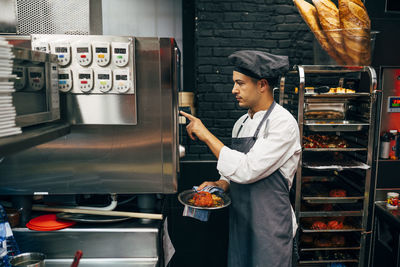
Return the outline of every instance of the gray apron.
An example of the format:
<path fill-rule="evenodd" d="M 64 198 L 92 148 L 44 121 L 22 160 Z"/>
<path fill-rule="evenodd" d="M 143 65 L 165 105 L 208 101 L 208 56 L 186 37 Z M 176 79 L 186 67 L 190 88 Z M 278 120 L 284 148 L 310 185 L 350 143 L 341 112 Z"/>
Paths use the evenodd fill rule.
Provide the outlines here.
<path fill-rule="evenodd" d="M 279 267 L 288 267 L 292 265 L 292 252 L 293 240 L 291 207 L 289 197 L 289 189 L 287 181 L 278 170 L 270 175 L 254 183 L 248 184 L 240 184 L 230 181 L 230 188 L 232 203 L 230 209 L 230 221 L 229 240 L 228 267 L 264 267 L 268 266 Z M 232 138 L 232 149 L 245 153 L 249 151 L 255 143 L 262 124 L 267 120 L 276 103 L 274 101 L 260 122 L 253 137 L 236 138 Z M 238 136 L 242 128 L 243 127 L 239 127 Z"/>

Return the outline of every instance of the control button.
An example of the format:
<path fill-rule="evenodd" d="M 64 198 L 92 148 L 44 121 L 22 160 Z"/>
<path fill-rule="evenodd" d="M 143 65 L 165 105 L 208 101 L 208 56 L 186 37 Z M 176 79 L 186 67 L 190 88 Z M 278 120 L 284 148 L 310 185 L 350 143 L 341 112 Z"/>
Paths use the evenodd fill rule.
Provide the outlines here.
<path fill-rule="evenodd" d="M 98 58 L 104 58 L 104 54 L 100 54 L 99 53 Z"/>
<path fill-rule="evenodd" d="M 83 58 L 86 58 L 86 55 L 82 55 L 79 57 Z"/>

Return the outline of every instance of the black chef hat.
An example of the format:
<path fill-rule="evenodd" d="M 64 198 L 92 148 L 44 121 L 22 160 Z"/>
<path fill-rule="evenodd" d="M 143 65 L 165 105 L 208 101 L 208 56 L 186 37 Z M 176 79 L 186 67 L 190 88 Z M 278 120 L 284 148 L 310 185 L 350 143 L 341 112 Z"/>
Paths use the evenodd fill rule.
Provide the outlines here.
<path fill-rule="evenodd" d="M 283 74 L 287 72 L 289 68 L 289 62 L 287 56 L 283 56 L 271 54 L 266 52 L 250 50 L 240 50 L 242 51 L 237 51 L 230 55 L 228 58 L 234 66 L 234 70 L 246 75 L 257 79 L 266 78 L 276 78 Z"/>

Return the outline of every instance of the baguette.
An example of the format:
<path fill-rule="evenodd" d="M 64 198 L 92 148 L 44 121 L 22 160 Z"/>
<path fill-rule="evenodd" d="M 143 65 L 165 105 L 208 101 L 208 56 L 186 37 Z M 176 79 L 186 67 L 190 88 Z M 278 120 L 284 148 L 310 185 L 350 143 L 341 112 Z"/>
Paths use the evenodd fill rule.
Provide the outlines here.
<path fill-rule="evenodd" d="M 317 11 L 319 21 L 322 29 L 324 30 L 329 42 L 335 50 L 339 57 L 348 65 L 352 60 L 347 54 L 343 42 L 341 27 L 340 23 L 339 10 L 334 3 L 329 0 L 312 0 L 314 4 Z"/>
<path fill-rule="evenodd" d="M 370 35 L 371 23 L 366 9 L 361 0 L 339 0 L 339 12 L 341 28 L 343 29 L 343 38 L 346 51 L 351 60 L 353 65 L 370 65 L 371 61 L 371 52 Z"/>
<path fill-rule="evenodd" d="M 321 46 L 329 55 L 332 58 L 340 65 L 342 65 L 345 63 L 337 54 L 335 50 L 329 42 L 326 35 L 324 33 L 318 20 L 316 8 L 311 4 L 303 0 L 293 0 L 298 9 L 300 14 L 313 33 L 315 37 Z"/>

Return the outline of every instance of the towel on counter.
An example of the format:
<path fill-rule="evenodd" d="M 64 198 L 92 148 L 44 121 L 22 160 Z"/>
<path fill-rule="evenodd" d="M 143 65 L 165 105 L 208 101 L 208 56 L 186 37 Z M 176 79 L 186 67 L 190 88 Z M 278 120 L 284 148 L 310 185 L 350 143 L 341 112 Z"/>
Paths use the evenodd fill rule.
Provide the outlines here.
<path fill-rule="evenodd" d="M 189 206 L 185 205 L 184 211 L 183 212 L 183 216 L 191 217 L 205 222 L 208 221 L 210 214 L 210 210 L 193 208 Z M 225 191 L 222 188 L 214 186 L 207 186 L 202 189 L 202 191 L 213 193 L 221 193 Z M 193 188 L 196 192 L 198 187 L 199 186 L 194 186 Z"/>

